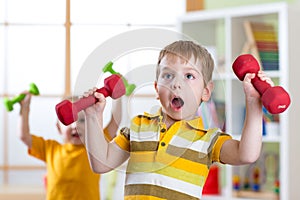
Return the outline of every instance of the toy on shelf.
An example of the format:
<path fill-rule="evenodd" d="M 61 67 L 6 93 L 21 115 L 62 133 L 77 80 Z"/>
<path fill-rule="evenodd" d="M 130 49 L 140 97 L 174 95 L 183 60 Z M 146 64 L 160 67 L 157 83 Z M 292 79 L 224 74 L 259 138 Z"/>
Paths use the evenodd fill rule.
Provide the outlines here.
<path fill-rule="evenodd" d="M 250 182 L 248 177 L 246 177 L 244 178 L 243 189 L 245 190 L 249 190 L 250 188 Z"/>
<path fill-rule="evenodd" d="M 14 104 L 22 101 L 26 96 L 26 94 L 18 94 L 20 95 L 16 96 L 13 98 L 12 99 L 4 98 L 3 103 L 4 101 L 4 106 L 6 107 L 7 111 L 12 111 L 13 109 Z M 39 95 L 39 90 L 37 86 L 33 83 L 30 83 L 28 92 L 34 95 Z"/>
<path fill-rule="evenodd" d="M 256 57 L 264 70 L 278 70 L 279 68 L 279 56 L 278 43 L 277 34 L 275 30 L 275 28 L 271 23 L 259 22 L 255 22 L 245 21 L 244 23 L 245 33 L 246 31 L 247 40 L 243 49 L 244 54 L 245 53 L 250 50 L 252 54 Z"/>
<path fill-rule="evenodd" d="M 122 76 L 121 76 L 125 85 L 126 91 L 126 96 L 129 96 L 133 91 L 136 87 L 137 86 L 133 84 L 129 84 L 127 80 Z M 111 67 L 113 66 L 113 62 L 111 61 L 109 61 L 104 67 L 102 70 L 105 74 L 105 72 L 110 72 L 112 74 L 121 74 L 117 72 Z"/>
<path fill-rule="evenodd" d="M 280 181 L 277 179 L 274 184 L 274 191 L 278 196 L 280 192 Z"/>
<path fill-rule="evenodd" d="M 238 175 L 234 175 L 233 178 L 233 189 L 237 191 L 238 191 L 242 188 L 240 187 L 241 185 L 240 180 L 240 176 Z"/>
<path fill-rule="evenodd" d="M 97 99 L 92 95 L 89 95 L 91 96 L 81 98 L 75 102 L 71 103 L 70 101 L 66 100 L 63 101 L 56 105 L 56 111 L 58 118 L 64 125 L 68 125 L 78 120 L 78 112 L 79 112 L 96 103 Z M 104 82 L 104 87 L 100 88 L 95 91 L 101 93 L 106 97 L 110 96 L 111 98 L 116 99 L 122 96 L 126 93 L 126 90 L 125 85 L 120 74 L 113 74 L 105 79 Z"/>
<path fill-rule="evenodd" d="M 265 81 L 261 81 L 256 75 L 255 78 L 251 81 L 254 86 L 261 95 L 261 99 L 264 106 L 271 114 L 276 114 L 284 112 L 289 106 L 290 104 L 290 97 L 288 93 L 280 86 L 276 86 L 272 87 L 266 82 Z M 260 69 L 260 67 L 257 60 L 250 54 L 245 54 L 238 56 L 234 62 L 232 67 L 234 72 L 241 81 L 243 81 L 244 77 L 247 73 L 257 73 Z"/>
<path fill-rule="evenodd" d="M 257 191 L 256 192 L 260 191 L 261 187 L 260 174 L 261 173 L 259 167 L 254 167 L 253 172 L 253 185 L 252 187 L 253 191 Z"/>

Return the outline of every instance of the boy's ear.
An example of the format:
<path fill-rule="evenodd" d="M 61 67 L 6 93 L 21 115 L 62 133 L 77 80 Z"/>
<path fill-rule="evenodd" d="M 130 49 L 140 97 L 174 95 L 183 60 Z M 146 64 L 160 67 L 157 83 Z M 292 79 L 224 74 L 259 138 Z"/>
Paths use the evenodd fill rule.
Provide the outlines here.
<path fill-rule="evenodd" d="M 154 87 L 157 94 L 158 92 L 157 85 L 157 81 L 155 81 L 154 83 Z"/>
<path fill-rule="evenodd" d="M 154 87 L 157 95 L 156 99 L 159 100 L 158 90 L 157 85 L 157 81 L 154 82 Z"/>
<path fill-rule="evenodd" d="M 57 129 L 59 133 L 60 135 L 61 133 L 61 127 L 59 123 L 61 122 L 57 121 L 56 124 Z"/>
<path fill-rule="evenodd" d="M 205 102 L 209 101 L 210 98 L 214 87 L 214 85 L 212 81 L 210 81 L 204 89 L 202 95 L 201 99 L 204 103 Z"/>

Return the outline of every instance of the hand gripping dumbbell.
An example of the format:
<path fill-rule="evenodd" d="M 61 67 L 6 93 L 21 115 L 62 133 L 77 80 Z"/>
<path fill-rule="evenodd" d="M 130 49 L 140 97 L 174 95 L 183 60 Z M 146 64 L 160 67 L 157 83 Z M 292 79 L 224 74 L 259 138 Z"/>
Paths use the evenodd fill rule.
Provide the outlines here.
<path fill-rule="evenodd" d="M 56 111 L 58 118 L 64 125 L 68 125 L 78 120 L 78 112 L 82 111 L 83 110 L 96 103 L 97 99 L 92 95 L 89 95 L 91 96 L 81 98 L 75 102 L 71 103 L 70 101 L 66 100 L 63 101 L 56 105 Z M 113 74 L 105 79 L 104 82 L 104 86 L 101 88 L 96 90 L 96 92 L 102 93 L 105 97 L 109 96 L 114 99 L 116 99 L 122 96 L 126 93 L 126 89 L 123 81 L 121 75 L 117 74 Z"/>
<path fill-rule="evenodd" d="M 3 100 L 5 108 L 6 106 L 7 111 L 12 111 L 13 109 L 13 105 L 16 103 L 20 102 L 25 98 L 26 94 L 19 94 L 19 95 L 11 99 L 5 98 Z M 33 83 L 32 82 L 29 86 L 29 91 L 28 89 L 29 93 L 30 93 L 34 95 L 39 95 L 39 90 L 37 86 Z"/>
<path fill-rule="evenodd" d="M 134 84 L 129 84 L 126 79 L 122 76 L 123 81 L 126 87 L 126 96 L 129 96 L 133 91 L 136 87 L 136 85 Z M 111 61 L 109 61 L 104 67 L 102 70 L 105 74 L 105 72 L 110 72 L 112 74 L 121 74 L 117 72 L 111 67 L 113 66 L 113 62 Z"/>
<path fill-rule="evenodd" d="M 260 80 L 256 75 L 251 81 L 254 86 L 259 93 L 260 93 L 262 102 L 264 107 L 272 114 L 278 114 L 283 112 L 289 107 L 290 103 L 290 97 L 288 93 L 280 86 L 276 86 L 272 87 L 265 81 Z M 245 54 L 237 57 L 232 66 L 234 72 L 241 81 L 245 80 L 244 79 L 244 76 L 248 73 L 257 73 L 260 69 L 258 62 L 251 54 Z"/>

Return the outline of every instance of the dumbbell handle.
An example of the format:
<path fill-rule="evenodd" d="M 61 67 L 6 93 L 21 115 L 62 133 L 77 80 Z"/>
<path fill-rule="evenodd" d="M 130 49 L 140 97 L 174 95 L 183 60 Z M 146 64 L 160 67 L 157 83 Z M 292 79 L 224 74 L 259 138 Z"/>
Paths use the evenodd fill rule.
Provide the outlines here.
<path fill-rule="evenodd" d="M 88 97 L 84 97 L 73 103 L 73 108 L 74 108 L 78 111 L 84 110 L 85 109 L 96 103 L 99 100 L 93 96 L 95 95 L 89 95 Z M 110 93 L 109 92 L 105 87 L 103 87 L 98 89 L 95 91 L 101 93 L 105 96 L 103 97 L 108 97 Z"/>
<path fill-rule="evenodd" d="M 20 94 L 16 96 L 10 100 L 13 104 L 19 102 L 21 102 L 26 96 L 26 94 Z"/>
<path fill-rule="evenodd" d="M 265 81 L 260 80 L 258 76 L 256 75 L 251 81 L 251 82 L 256 89 L 260 94 L 260 95 L 264 94 L 265 91 L 271 87 L 271 85 Z"/>

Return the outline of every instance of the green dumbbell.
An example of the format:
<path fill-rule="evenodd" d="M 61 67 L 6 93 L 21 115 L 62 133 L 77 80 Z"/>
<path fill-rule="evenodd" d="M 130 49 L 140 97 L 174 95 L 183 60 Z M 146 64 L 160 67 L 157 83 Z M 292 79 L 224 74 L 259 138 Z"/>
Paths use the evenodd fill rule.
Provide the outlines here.
<path fill-rule="evenodd" d="M 127 80 L 119 73 L 115 71 L 112 67 L 113 66 L 113 62 L 111 61 L 109 61 L 104 67 L 102 70 L 105 74 L 105 72 L 110 72 L 112 74 L 120 74 L 124 83 L 126 90 L 126 94 L 124 95 L 129 96 L 131 94 L 136 87 L 136 85 L 134 84 L 129 84 Z"/>
<path fill-rule="evenodd" d="M 4 106 L 6 107 L 7 111 L 11 111 L 13 110 L 13 106 L 14 104 L 19 102 L 23 100 L 25 98 L 26 94 L 19 94 L 19 95 L 11 99 L 5 98 L 4 98 L 3 102 L 4 100 Z M 34 95 L 39 95 L 39 90 L 37 86 L 33 83 L 32 82 L 29 86 L 29 93 L 33 94 Z"/>

